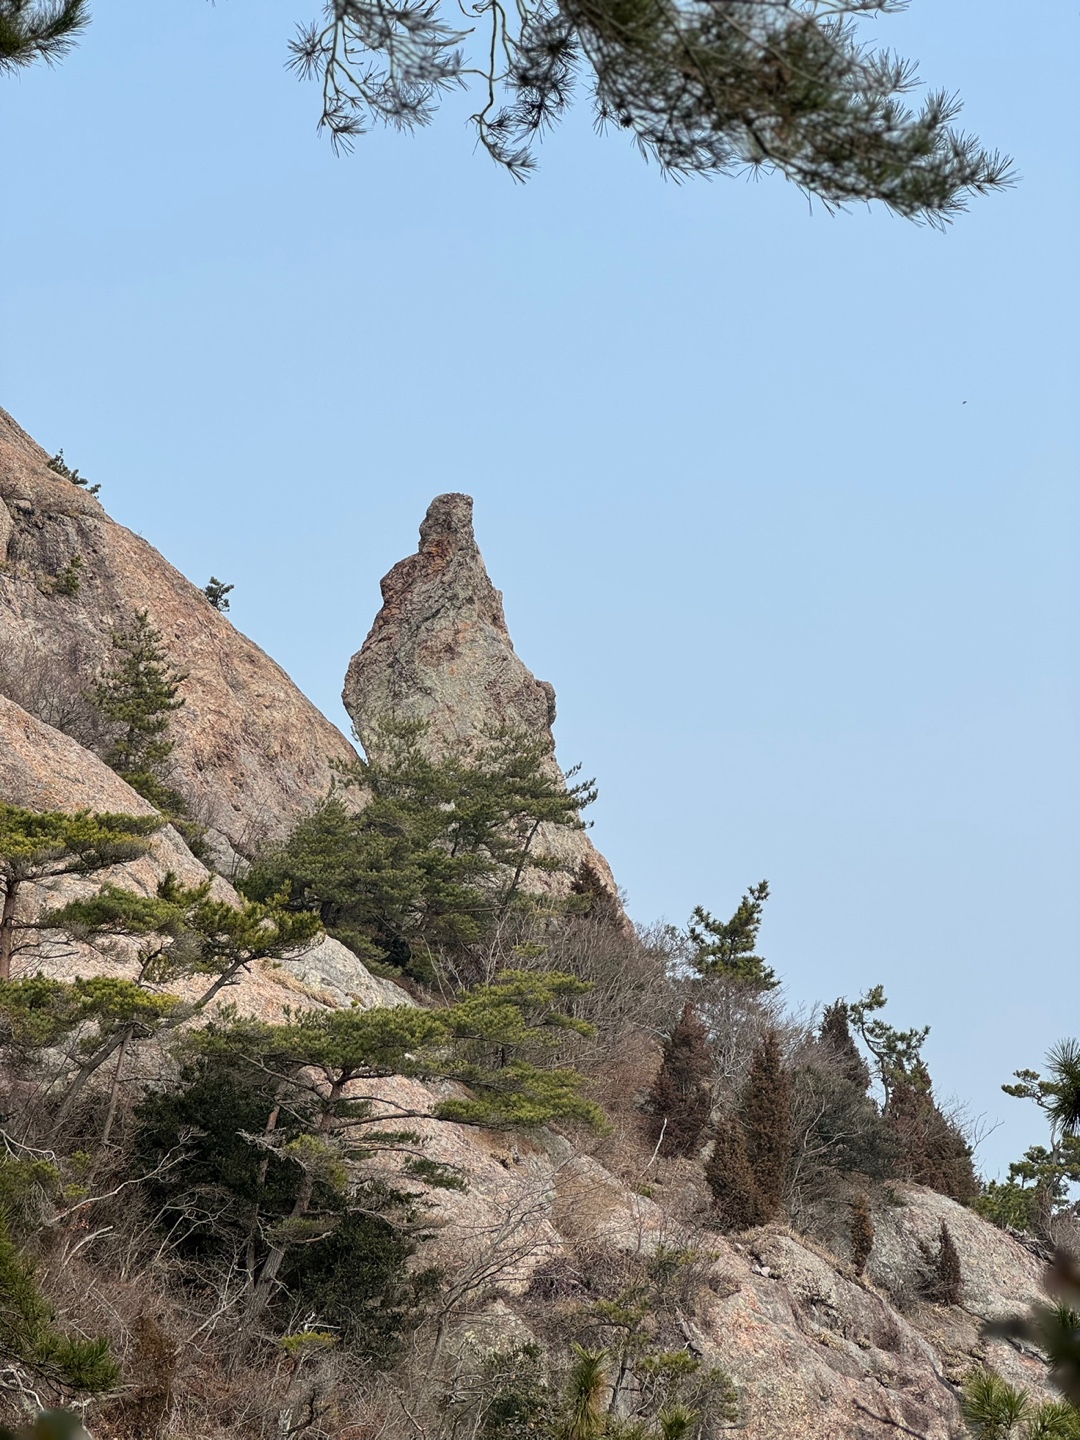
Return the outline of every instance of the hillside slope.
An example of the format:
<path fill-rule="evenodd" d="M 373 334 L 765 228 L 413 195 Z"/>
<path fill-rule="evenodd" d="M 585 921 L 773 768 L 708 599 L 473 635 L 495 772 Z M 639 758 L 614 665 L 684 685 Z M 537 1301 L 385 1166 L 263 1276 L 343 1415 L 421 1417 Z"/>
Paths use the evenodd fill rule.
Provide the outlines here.
<path fill-rule="evenodd" d="M 244 853 L 262 837 L 279 835 L 329 789 L 332 762 L 355 758 L 351 744 L 299 691 L 282 669 L 209 604 L 203 592 L 178 572 L 149 543 L 112 520 L 94 496 L 47 468 L 48 455 L 6 413 L 0 410 L 0 694 L 17 688 L 3 682 L 3 672 L 14 673 L 19 682 L 14 698 L 43 718 L 74 704 L 110 659 L 112 631 L 126 629 L 137 611 L 147 611 L 174 663 L 189 673 L 183 687 L 185 705 L 172 719 L 172 779 L 196 818 L 210 827 L 211 839 Z M 77 594 L 66 594 L 56 583 L 75 559 L 79 561 Z"/>
<path fill-rule="evenodd" d="M 389 1117 L 408 1115 L 429 1158 L 458 1168 L 467 1186 L 431 1194 L 432 1222 L 420 1258 L 444 1265 L 449 1294 L 430 1355 L 416 1347 L 417 1368 L 536 1341 L 546 1345 L 591 1305 L 612 1303 L 621 1275 L 657 1271 L 657 1257 L 683 1256 L 681 1278 L 652 1317 L 657 1341 L 728 1373 L 736 1389 L 738 1419 L 716 1426 L 756 1440 L 960 1440 L 958 1386 L 972 1366 L 986 1364 L 1041 1397 L 1052 1394 L 1040 1355 L 982 1335 L 981 1323 L 1023 1310 L 1039 1294 L 1041 1261 L 970 1210 L 928 1189 L 896 1183 L 874 1192 L 874 1243 L 864 1277 L 841 1255 L 777 1222 L 733 1236 L 717 1230 L 699 1162 L 642 1150 L 634 1093 L 624 1094 L 621 1135 L 582 1135 L 573 1126 L 523 1135 L 420 1119 L 447 1090 L 400 1077 L 366 1086 L 364 1100 Z M 45 454 L 0 411 L 0 660 L 17 658 L 24 681 L 38 658 L 42 706 L 77 695 L 108 656 L 110 631 L 144 608 L 191 675 L 174 726 L 176 783 L 228 847 L 244 848 L 257 832 L 278 833 L 325 792 L 333 761 L 348 759 L 352 749 L 273 663 L 146 543 L 108 519 L 94 498 L 47 469 Z M 437 739 L 474 738 L 490 723 L 514 723 L 550 740 L 554 698 L 513 654 L 500 603 L 475 546 L 466 496 L 436 501 L 421 533 L 421 550 L 384 580 L 384 609 L 350 670 L 345 694 L 365 740 L 386 711 L 427 719 Z M 181 1350 L 202 1404 L 203 1427 L 155 1430 L 173 1440 L 291 1432 L 234 1428 L 223 1397 L 236 1377 L 203 1371 L 208 1322 L 161 1279 L 93 1270 L 93 1251 L 80 1243 L 78 1323 L 131 1352 L 132 1316 L 154 1315 L 182 1341 Z M 0 802 L 38 810 L 96 809 L 143 815 L 151 808 L 89 749 L 0 693 Z M 372 976 L 344 945 L 325 939 L 284 963 L 256 964 L 223 997 L 242 1014 L 278 1021 L 288 1008 L 325 1012 L 412 1003 L 398 986 Z M 240 898 L 167 827 L 156 834 L 149 855 L 89 880 L 65 879 L 25 888 L 24 915 L 93 890 L 104 879 L 147 895 L 171 872 L 189 885 L 209 881 L 230 905 Z M 101 949 L 49 940 L 20 973 L 130 975 L 138 964 L 133 944 Z M 924 1271 L 945 1224 L 961 1257 L 960 1304 L 932 1304 L 925 1298 Z M 310 1434 L 345 1440 L 417 1434 L 391 1406 L 377 1424 L 372 1411 Z M 587 863 L 613 892 L 611 873 L 581 831 L 565 839 L 567 865 Z M 57 592 L 56 581 L 76 553 L 83 560 L 77 594 Z M 270 1394 L 286 1367 L 279 1355 L 251 1385 Z M 654 1052 L 655 1016 L 637 1015 L 645 1050 Z M 634 943 L 620 918 L 613 944 Z"/>

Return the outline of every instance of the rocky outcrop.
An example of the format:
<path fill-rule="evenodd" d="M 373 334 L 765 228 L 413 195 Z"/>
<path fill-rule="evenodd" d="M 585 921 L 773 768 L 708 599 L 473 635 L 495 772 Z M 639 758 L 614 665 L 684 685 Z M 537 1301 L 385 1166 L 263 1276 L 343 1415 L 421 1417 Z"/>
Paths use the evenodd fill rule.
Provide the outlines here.
<path fill-rule="evenodd" d="M 71 812 L 82 809 L 134 815 L 153 815 L 153 808 L 93 754 L 0 695 L 0 802 L 34 810 Z M 236 1001 L 245 1012 L 278 1018 L 284 1006 L 336 1006 L 410 1003 L 401 988 L 371 975 L 353 953 L 329 936 L 289 962 L 258 967 L 222 998 Z M 160 881 L 170 872 L 188 887 L 211 881 L 214 895 L 230 903 L 241 903 L 233 888 L 219 876 L 212 876 L 169 825 L 153 835 L 147 855 L 85 879 L 69 876 L 26 887 L 21 900 L 22 914 L 32 919 L 43 909 L 92 893 L 101 883 L 110 882 L 142 894 L 154 894 Z M 114 941 L 107 954 L 65 940 L 62 944 L 47 942 L 16 965 L 16 971 L 40 971 L 59 976 L 105 973 L 128 974 L 134 967 L 134 946 Z"/>
<path fill-rule="evenodd" d="M 516 653 L 506 623 L 501 593 L 492 585 L 473 532 L 471 496 L 451 493 L 436 497 L 421 524 L 419 551 L 398 563 L 381 581 L 383 604 L 360 651 L 351 659 L 342 698 L 366 753 L 376 758 L 380 751 L 380 724 L 387 719 L 424 722 L 426 743 L 434 755 L 463 744 L 480 742 L 492 728 L 508 727 L 543 742 L 555 769 L 553 727 L 556 711 L 553 685 L 537 679 Z M 547 826 L 540 837 L 544 853 L 557 857 L 569 874 L 586 864 L 612 896 L 616 889 L 609 867 L 583 832 Z"/>
<path fill-rule="evenodd" d="M 1039 1296 L 1046 1262 L 974 1212 L 927 1188 L 905 1186 L 902 1205 L 881 1207 L 875 1217 L 875 1241 L 868 1267 L 869 1276 L 883 1293 L 918 1317 L 917 1323 L 934 1348 L 944 1374 L 957 1383 L 975 1363 L 985 1363 L 1015 1385 L 1039 1392 L 1046 1390 L 1046 1368 L 1041 1358 L 1029 1349 L 982 1334 L 983 1322 L 996 1322 L 1025 1312 L 1035 1297 Z M 937 1255 L 942 1225 L 946 1225 L 959 1254 L 961 1270 L 960 1305 L 950 1306 L 919 1304 L 918 1276 Z"/>
<path fill-rule="evenodd" d="M 48 721 L 77 712 L 87 686 L 110 661 L 112 631 L 127 627 L 136 611 L 147 611 L 174 663 L 188 674 L 181 690 L 186 704 L 172 718 L 172 781 L 226 856 L 230 848 L 244 853 L 262 836 L 280 834 L 329 789 L 333 761 L 348 761 L 356 754 L 344 737 L 299 691 L 279 666 L 208 603 L 202 591 L 179 573 L 147 542 L 111 520 L 95 497 L 47 468 L 48 455 L 0 410 L 0 690 Z M 63 583 L 76 561 L 75 583 Z"/>
<path fill-rule="evenodd" d="M 859 1278 L 842 1258 L 778 1223 L 739 1235 L 721 1235 L 666 1208 L 557 1136 L 503 1137 L 421 1122 L 427 1154 L 464 1171 L 469 1189 L 438 1194 L 429 1257 L 447 1264 L 456 1276 L 482 1275 L 489 1299 L 470 1308 L 462 1341 L 490 1349 L 542 1338 L 559 1308 L 587 1307 L 596 1297 L 579 1288 L 563 1301 L 535 1288 L 537 1277 L 604 1272 L 599 1255 L 645 1258 L 662 1246 L 697 1256 L 680 1300 L 674 1344 L 729 1375 L 738 1390 L 738 1432 L 748 1440 L 956 1440 L 965 1435 L 959 1408 L 959 1385 L 973 1366 L 986 1363 L 1039 1399 L 1054 1398 L 1043 1359 L 981 1335 L 981 1322 L 988 1314 L 1019 1313 L 1039 1294 L 1038 1267 L 1021 1247 L 962 1206 L 918 1187 L 898 1186 L 876 1213 L 875 1277 Z M 943 1218 L 956 1238 L 968 1285 L 961 1305 L 932 1305 L 918 1294 L 924 1259 L 917 1239 L 936 1240 Z M 412 1109 L 423 1103 L 423 1086 L 400 1080 L 387 1095 L 393 1104 Z"/>

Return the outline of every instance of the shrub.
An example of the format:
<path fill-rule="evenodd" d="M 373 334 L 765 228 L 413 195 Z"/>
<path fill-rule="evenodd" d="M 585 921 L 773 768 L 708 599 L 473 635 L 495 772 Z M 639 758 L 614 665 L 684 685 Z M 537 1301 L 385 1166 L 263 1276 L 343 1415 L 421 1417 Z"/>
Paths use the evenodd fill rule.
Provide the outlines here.
<path fill-rule="evenodd" d="M 0 1350 L 46 1381 L 70 1391 L 82 1394 L 93 1394 L 109 1390 L 119 1378 L 119 1370 L 105 1338 L 87 1339 L 64 1333 L 56 1327 L 53 1308 L 37 1286 L 34 1263 L 19 1252 L 2 1217 L 0 1217 Z"/>
<path fill-rule="evenodd" d="M 687 1002 L 679 1021 L 665 1042 L 662 1063 L 649 1095 L 648 1126 L 653 1143 L 659 1142 L 660 1153 L 666 1156 L 691 1155 L 697 1150 L 712 1107 L 711 1082 L 713 1067 L 707 1032 L 692 1005 Z"/>
<path fill-rule="evenodd" d="M 74 597 L 79 593 L 81 586 L 81 574 L 83 563 L 81 556 L 75 554 L 70 559 L 65 569 L 58 574 L 53 583 L 53 593 L 69 597 Z"/>
<path fill-rule="evenodd" d="M 747 1156 L 746 1144 L 742 1128 L 737 1118 L 733 1116 L 722 1119 L 716 1130 L 712 1150 L 705 1167 L 705 1177 L 712 1195 L 714 1218 L 722 1229 L 730 1231 L 744 1230 L 763 1223 L 769 1216 Z"/>
<path fill-rule="evenodd" d="M 963 1277 L 959 1253 L 947 1224 L 943 1219 L 941 1223 L 933 1281 L 933 1298 L 937 1303 L 945 1305 L 961 1305 L 963 1293 Z"/>
<path fill-rule="evenodd" d="M 90 496 L 96 496 L 101 490 L 101 484 L 90 485 L 86 479 L 80 475 L 79 470 L 70 468 L 65 461 L 62 447 L 47 463 L 47 468 L 81 488 L 85 488 Z"/>
<path fill-rule="evenodd" d="M 742 1105 L 742 1115 L 746 1155 L 766 1219 L 779 1212 L 784 1199 L 792 1151 L 792 1088 L 775 1031 L 769 1031 L 754 1054 Z"/>

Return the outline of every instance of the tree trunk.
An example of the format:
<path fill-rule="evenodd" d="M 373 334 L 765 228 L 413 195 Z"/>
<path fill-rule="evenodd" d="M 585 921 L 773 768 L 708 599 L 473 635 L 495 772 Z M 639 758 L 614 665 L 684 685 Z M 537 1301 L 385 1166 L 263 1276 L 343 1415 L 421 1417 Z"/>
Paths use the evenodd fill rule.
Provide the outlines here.
<path fill-rule="evenodd" d="M 55 1135 L 68 1117 L 76 1100 L 96 1072 L 121 1045 L 125 1045 L 131 1033 L 131 1026 L 126 1026 L 115 1032 L 82 1064 L 68 1088 L 54 1121 L 52 1134 Z"/>
<path fill-rule="evenodd" d="M 116 1112 L 121 1075 L 122 1070 L 132 1032 L 129 1027 L 125 1033 L 119 1049 L 116 1068 L 111 1088 L 108 1108 L 101 1139 L 103 1148 L 108 1142 Z"/>
<path fill-rule="evenodd" d="M 271 1247 L 254 1284 L 240 1328 L 241 1348 L 247 1341 L 270 1301 L 279 1273 L 289 1248 L 287 1244 L 276 1244 Z M 332 1129 L 334 1107 L 344 1088 L 344 1081 L 334 1081 L 331 1086 L 315 1129 L 317 1134 L 324 1135 Z M 289 1217 L 292 1221 L 302 1219 L 309 1209 L 314 1191 L 314 1176 L 306 1171 Z"/>
<path fill-rule="evenodd" d="M 2 909 L 0 913 L 0 983 L 11 979 L 11 964 L 14 942 L 15 909 L 19 883 L 13 876 L 7 875 Z"/>
<path fill-rule="evenodd" d="M 500 909 L 500 915 L 505 915 L 516 892 L 533 842 L 540 827 L 540 821 L 536 820 L 532 826 L 519 856 L 514 874 Z"/>

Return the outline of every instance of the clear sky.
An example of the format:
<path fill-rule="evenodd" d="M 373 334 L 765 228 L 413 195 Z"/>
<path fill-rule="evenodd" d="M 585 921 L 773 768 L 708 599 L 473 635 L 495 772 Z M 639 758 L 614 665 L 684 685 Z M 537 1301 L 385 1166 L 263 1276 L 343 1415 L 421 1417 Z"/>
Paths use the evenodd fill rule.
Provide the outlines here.
<path fill-rule="evenodd" d="M 1037 1118 L 997 1086 L 1080 1025 L 1077 1003 L 1077 334 L 1076 4 L 922 0 L 872 32 L 920 61 L 924 79 L 962 92 L 967 126 L 1016 156 L 1023 183 L 976 206 L 944 236 L 871 211 L 830 218 L 782 180 L 668 184 L 617 135 L 595 137 L 585 105 L 542 149 L 540 174 L 520 188 L 474 150 L 462 101 L 419 138 L 372 133 L 343 161 L 314 132 L 316 94 L 284 72 L 285 41 L 314 0 L 160 0 L 141 6 L 98 0 L 94 25 L 72 58 L 2 83 L 0 402 L 45 445 L 103 485 L 104 504 L 201 585 L 212 573 L 235 584 L 232 616 L 341 725 L 340 682 L 378 607 L 378 577 L 415 546 L 417 526 L 433 494 L 460 489 L 475 495 L 477 532 L 522 658 L 558 690 L 560 756 L 599 778 L 594 830 L 638 918 L 683 921 L 697 902 L 727 916 L 748 884 L 767 876 L 773 889 L 761 945 L 799 1006 L 885 983 L 894 1024 L 932 1024 L 927 1053 L 938 1090 L 1002 1125 L 979 1154 L 991 1174 L 1043 1134 Z"/>

